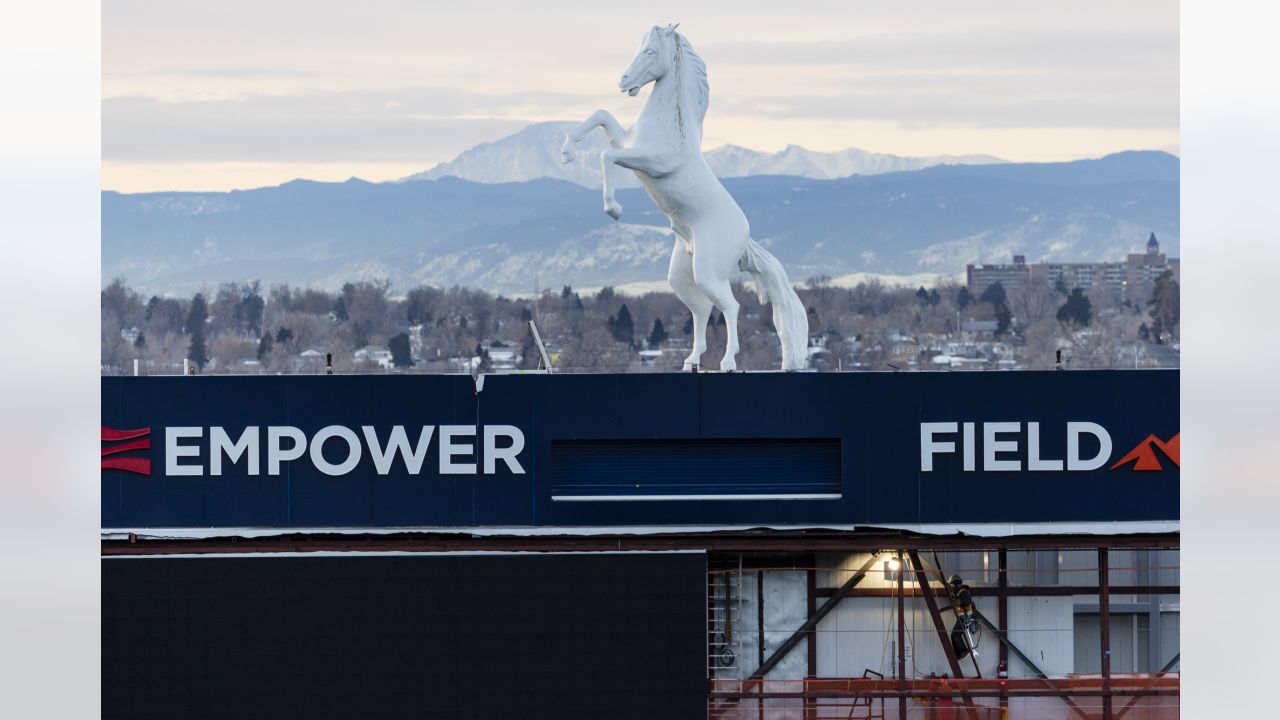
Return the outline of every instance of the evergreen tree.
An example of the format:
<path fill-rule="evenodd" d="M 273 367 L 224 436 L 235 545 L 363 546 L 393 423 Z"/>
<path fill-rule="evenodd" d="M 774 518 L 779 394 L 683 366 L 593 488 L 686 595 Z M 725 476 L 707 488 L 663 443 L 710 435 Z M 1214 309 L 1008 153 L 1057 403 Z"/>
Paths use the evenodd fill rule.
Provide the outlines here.
<path fill-rule="evenodd" d="M 929 302 L 929 294 L 927 290 L 922 286 L 920 286 L 915 294 L 917 301 L 923 304 Z"/>
<path fill-rule="evenodd" d="M 1081 288 L 1077 287 L 1072 290 L 1065 303 L 1059 309 L 1056 316 L 1059 321 L 1064 324 L 1072 324 L 1079 327 L 1086 327 L 1090 324 L 1092 315 L 1091 304 L 1087 296 L 1083 292 Z"/>
<path fill-rule="evenodd" d="M 655 318 L 654 323 L 648 341 L 650 348 L 657 348 L 668 339 L 668 337 L 661 319 Z"/>
<path fill-rule="evenodd" d="M 207 305 L 204 297 L 202 293 L 197 293 L 193 298 L 190 306 L 184 328 L 186 333 L 190 334 L 198 330 L 202 333 L 208 318 Z"/>
<path fill-rule="evenodd" d="M 611 286 L 604 286 L 599 292 L 597 296 L 597 302 L 603 303 L 611 301 L 615 296 L 615 292 Z"/>
<path fill-rule="evenodd" d="M 634 329 L 632 317 L 626 304 L 624 303 L 619 310 L 616 316 L 610 316 L 607 326 L 612 336 L 617 340 L 631 345 L 634 341 Z"/>
<path fill-rule="evenodd" d="M 988 286 L 983 292 L 979 298 L 981 302 L 989 303 L 994 305 L 999 300 L 1003 300 L 1007 299 L 1007 294 L 1002 284 L 998 281 Z"/>
<path fill-rule="evenodd" d="M 1146 341 L 1150 340 L 1151 334 L 1149 328 L 1145 322 L 1140 325 L 1138 331 L 1138 335 L 1141 340 Z"/>
<path fill-rule="evenodd" d="M 257 358 L 261 363 L 270 354 L 274 346 L 272 335 L 268 332 L 263 334 L 259 341 L 257 349 Z"/>
<path fill-rule="evenodd" d="M 1003 336 L 1009 332 L 1012 320 L 1012 316 L 1005 299 L 1001 298 L 996 301 L 994 305 L 994 311 L 997 322 L 997 327 L 993 335 L 998 337 Z"/>
<path fill-rule="evenodd" d="M 197 369 L 202 369 L 207 362 L 208 358 L 202 329 L 191 334 L 191 341 L 188 350 L 188 358 L 196 365 Z"/>
<path fill-rule="evenodd" d="M 143 332 L 139 332 L 133 344 L 136 349 L 141 350 L 145 350 L 147 345 L 145 336 Z"/>
<path fill-rule="evenodd" d="M 1172 271 L 1167 270 L 1156 278 L 1152 295 L 1148 303 L 1152 321 L 1151 332 L 1158 343 L 1163 343 L 1166 334 L 1174 331 L 1180 322 L 1180 292 L 1179 285 L 1173 278 Z"/>
<path fill-rule="evenodd" d="M 275 342 L 283 344 L 290 342 L 293 338 L 293 333 L 291 329 L 281 326 L 278 330 L 275 337 Z"/>
<path fill-rule="evenodd" d="M 243 330 L 256 334 L 260 332 L 265 306 L 265 301 L 258 292 L 256 281 L 249 289 L 247 294 L 242 301 L 238 310 L 240 317 L 240 323 Z"/>
<path fill-rule="evenodd" d="M 532 314 L 528 306 L 522 306 L 520 313 L 520 320 L 522 323 L 526 323 L 532 319 Z"/>
<path fill-rule="evenodd" d="M 961 287 L 957 293 L 956 300 L 957 308 L 962 310 L 974 305 L 977 301 L 967 287 Z"/>
<path fill-rule="evenodd" d="M 349 318 L 347 303 L 345 296 L 339 296 L 335 302 L 333 312 L 336 319 L 340 322 L 346 322 Z"/>
<path fill-rule="evenodd" d="M 187 319 L 186 327 L 191 339 L 187 354 L 189 359 L 196 365 L 197 369 L 202 369 L 208 361 L 208 357 L 203 333 L 208 316 L 206 303 L 202 293 L 197 293 L 193 298 Z"/>
<path fill-rule="evenodd" d="M 929 305 L 936 306 L 940 303 L 941 299 L 940 295 L 936 289 L 930 290 L 928 301 Z"/>
<path fill-rule="evenodd" d="M 411 345 L 409 336 L 406 333 L 402 332 L 391 337 L 388 342 L 388 348 L 391 352 L 393 365 L 398 368 L 410 367 L 414 365 L 411 352 Z"/>

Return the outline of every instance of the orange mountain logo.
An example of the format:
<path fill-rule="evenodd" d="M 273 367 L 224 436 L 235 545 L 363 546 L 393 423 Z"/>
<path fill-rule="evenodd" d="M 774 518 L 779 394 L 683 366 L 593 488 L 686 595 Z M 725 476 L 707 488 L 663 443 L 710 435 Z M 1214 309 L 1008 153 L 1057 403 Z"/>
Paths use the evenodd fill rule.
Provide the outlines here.
<path fill-rule="evenodd" d="M 1131 462 L 1135 463 L 1132 469 L 1136 471 L 1161 471 L 1163 467 L 1155 451 L 1157 448 L 1176 467 L 1180 467 L 1180 432 L 1167 441 L 1163 441 L 1153 434 L 1144 439 L 1141 443 L 1111 467 L 1113 471 Z"/>

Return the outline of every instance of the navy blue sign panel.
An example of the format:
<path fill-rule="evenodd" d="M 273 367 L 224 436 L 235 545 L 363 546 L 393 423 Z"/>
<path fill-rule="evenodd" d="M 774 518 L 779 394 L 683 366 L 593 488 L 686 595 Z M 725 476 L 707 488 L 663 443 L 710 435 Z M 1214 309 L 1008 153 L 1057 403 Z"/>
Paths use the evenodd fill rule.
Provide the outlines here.
<path fill-rule="evenodd" d="M 104 529 L 241 528 L 694 525 L 811 525 L 1178 520 L 1179 444 L 1178 372 L 1134 371 L 961 373 L 782 373 L 487 376 L 480 392 L 470 377 L 458 375 L 103 378 L 102 521 Z"/>

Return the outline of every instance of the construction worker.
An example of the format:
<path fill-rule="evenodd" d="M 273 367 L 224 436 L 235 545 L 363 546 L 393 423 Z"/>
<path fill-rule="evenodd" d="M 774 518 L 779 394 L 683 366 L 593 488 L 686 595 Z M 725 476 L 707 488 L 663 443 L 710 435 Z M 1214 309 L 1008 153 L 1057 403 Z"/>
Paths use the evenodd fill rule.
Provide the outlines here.
<path fill-rule="evenodd" d="M 964 660 L 974 648 L 972 646 L 973 628 L 976 621 L 972 596 L 970 588 L 959 575 L 953 574 L 948 578 L 948 591 L 958 616 L 950 636 L 957 660 Z"/>

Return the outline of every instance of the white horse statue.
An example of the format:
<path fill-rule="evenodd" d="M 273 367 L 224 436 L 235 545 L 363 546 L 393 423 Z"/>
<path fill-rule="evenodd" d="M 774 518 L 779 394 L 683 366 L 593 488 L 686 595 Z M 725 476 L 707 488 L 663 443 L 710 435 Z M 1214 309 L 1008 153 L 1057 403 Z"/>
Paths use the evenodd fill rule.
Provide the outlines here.
<path fill-rule="evenodd" d="M 599 109 L 569 133 L 562 149 L 562 162 L 571 162 L 575 157 L 575 145 L 597 126 L 605 129 L 611 147 L 602 152 L 604 211 L 617 220 L 623 210 L 615 199 L 614 165 L 633 170 L 652 200 L 667 216 L 677 237 L 670 261 L 668 278 L 672 289 L 693 314 L 694 340 L 692 351 L 684 361 L 684 370 L 695 368 L 706 348 L 706 329 L 713 305 L 723 312 L 728 328 L 726 352 L 719 366 L 722 371 L 736 370 L 738 304 L 731 291 L 730 280 L 736 271 L 746 271 L 755 277 L 760 303 L 772 303 L 773 321 L 781 340 L 782 370 L 802 369 L 807 363 L 808 318 L 779 261 L 751 238 L 749 224 L 743 212 L 708 166 L 701 152 L 702 127 L 709 96 L 705 64 L 674 25 L 655 27 L 645 35 L 637 54 L 619 82 L 620 90 L 634 98 L 647 83 L 655 86 L 639 118 L 630 130 L 624 130 L 612 114 Z"/>

